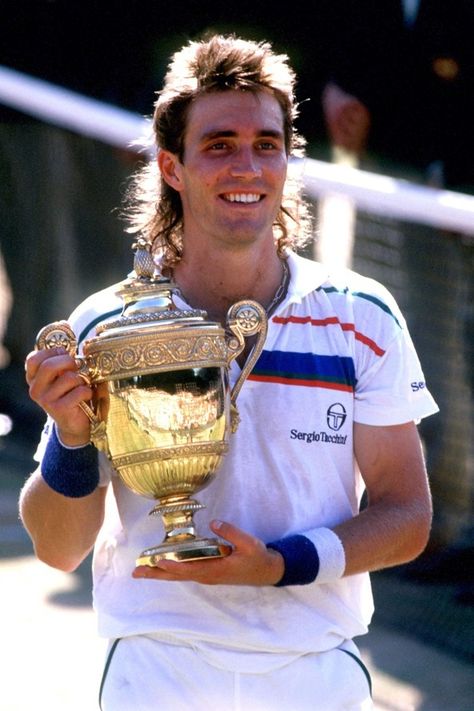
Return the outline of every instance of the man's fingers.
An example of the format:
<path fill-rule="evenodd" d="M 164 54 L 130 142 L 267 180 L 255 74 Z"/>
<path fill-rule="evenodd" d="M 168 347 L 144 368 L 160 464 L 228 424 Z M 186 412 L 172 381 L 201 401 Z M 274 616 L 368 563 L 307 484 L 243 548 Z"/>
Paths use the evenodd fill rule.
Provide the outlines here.
<path fill-rule="evenodd" d="M 82 400 L 89 400 L 92 396 L 92 390 L 75 371 L 62 370 L 59 374 L 55 369 L 51 371 L 45 369 L 36 377 L 32 379 L 29 389 L 30 395 L 32 399 L 43 407 L 54 404 L 65 397 L 64 404 L 76 405 Z"/>
<path fill-rule="evenodd" d="M 62 348 L 54 348 L 31 352 L 26 360 L 25 368 L 30 397 L 35 402 L 56 422 L 64 442 L 71 444 L 81 441 L 88 441 L 90 426 L 90 421 L 83 409 L 78 406 L 82 403 L 90 401 L 93 397 L 93 390 L 85 381 L 78 371 L 77 361 Z"/>
<path fill-rule="evenodd" d="M 64 349 L 58 349 L 53 349 L 35 350 L 29 353 L 25 361 L 25 375 L 28 385 L 35 378 L 40 368 L 45 361 L 52 358 L 61 356 L 65 354 Z"/>
<path fill-rule="evenodd" d="M 25 367 L 26 379 L 29 386 L 37 378 L 39 377 L 50 382 L 63 372 L 68 371 L 77 371 L 77 365 L 74 359 L 65 352 L 64 349 L 54 349 L 46 350 L 31 352 L 26 360 Z"/>
<path fill-rule="evenodd" d="M 219 562 L 223 559 L 210 559 L 208 558 L 203 561 L 199 560 L 193 561 L 179 562 L 167 560 L 158 561 L 156 565 L 152 566 L 141 565 L 136 567 L 132 573 L 132 577 L 159 580 L 178 581 L 193 580 L 197 582 L 205 582 L 209 584 L 216 582 L 213 579 L 214 574 L 212 570 L 213 563 Z"/>

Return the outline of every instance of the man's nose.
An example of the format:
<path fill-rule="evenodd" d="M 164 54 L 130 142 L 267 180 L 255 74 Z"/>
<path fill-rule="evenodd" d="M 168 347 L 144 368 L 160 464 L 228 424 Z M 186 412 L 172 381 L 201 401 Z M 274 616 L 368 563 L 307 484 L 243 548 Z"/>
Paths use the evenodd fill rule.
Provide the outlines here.
<path fill-rule="evenodd" d="M 247 179 L 251 179 L 262 175 L 262 170 L 259 164 L 258 158 L 252 149 L 248 148 L 240 148 L 233 156 L 233 158 L 230 169 L 231 176 Z"/>

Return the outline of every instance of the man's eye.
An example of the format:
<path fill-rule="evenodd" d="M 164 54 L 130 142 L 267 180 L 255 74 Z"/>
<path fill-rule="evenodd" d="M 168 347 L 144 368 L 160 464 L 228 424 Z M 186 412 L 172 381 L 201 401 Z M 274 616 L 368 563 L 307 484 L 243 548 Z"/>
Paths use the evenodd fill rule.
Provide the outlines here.
<path fill-rule="evenodd" d="M 227 148 L 227 144 L 224 142 L 218 142 L 211 144 L 209 147 L 210 150 L 223 150 Z"/>
<path fill-rule="evenodd" d="M 269 141 L 263 141 L 259 143 L 259 145 L 260 149 L 265 150 L 275 150 L 278 148 L 277 147 L 273 142 Z"/>

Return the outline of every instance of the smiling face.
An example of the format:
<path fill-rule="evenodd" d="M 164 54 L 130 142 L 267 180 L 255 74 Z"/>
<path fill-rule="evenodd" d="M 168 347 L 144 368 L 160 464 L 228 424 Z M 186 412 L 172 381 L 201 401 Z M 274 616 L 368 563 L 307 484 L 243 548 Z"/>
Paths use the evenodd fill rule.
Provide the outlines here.
<path fill-rule="evenodd" d="M 204 94 L 194 102 L 189 111 L 185 136 L 183 161 L 173 154 L 162 150 L 159 155 L 160 168 L 167 183 L 180 193 L 183 208 L 185 252 L 195 241 L 202 246 L 216 244 L 238 249 L 258 241 L 273 245 L 273 224 L 280 207 L 287 168 L 287 157 L 283 132 L 283 114 L 278 102 L 269 92 L 229 91 Z"/>

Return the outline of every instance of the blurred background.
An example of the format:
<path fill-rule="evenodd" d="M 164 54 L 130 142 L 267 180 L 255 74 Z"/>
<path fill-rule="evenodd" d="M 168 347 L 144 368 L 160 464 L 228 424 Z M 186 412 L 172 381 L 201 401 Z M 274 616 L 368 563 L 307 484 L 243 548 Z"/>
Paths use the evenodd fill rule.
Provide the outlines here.
<path fill-rule="evenodd" d="M 43 422 L 42 413 L 28 398 L 22 365 L 39 329 L 48 322 L 66 317 L 86 295 L 124 277 L 131 268 L 131 241 L 120 219 L 120 204 L 130 175 L 146 157 L 128 144 L 151 111 L 171 53 L 208 30 L 236 33 L 246 38 L 270 41 L 277 50 L 288 54 L 298 77 L 299 129 L 307 139 L 306 186 L 314 217 L 314 240 L 306 255 L 337 266 L 347 266 L 381 281 L 393 292 L 406 316 L 430 388 L 442 411 L 420 425 L 427 456 L 435 513 L 432 536 L 426 553 L 414 563 L 372 575 L 376 602 L 375 628 L 402 635 L 400 649 L 419 643 L 441 655 L 441 666 L 456 663 L 465 669 L 474 660 L 474 453 L 473 448 L 474 274 L 474 6 L 470 0 L 321 0 L 280 4 L 242 0 L 238 3 L 146 0 L 95 3 L 88 0 L 2 0 L 0 31 L 0 503 L 0 569 L 9 581 L 29 586 L 26 562 L 36 571 L 38 586 L 30 624 L 42 613 L 49 620 L 41 594 L 58 607 L 64 603 L 90 612 L 88 569 L 74 577 L 70 597 L 50 592 L 60 577 L 44 580 L 45 570 L 31 562 L 31 547 L 17 520 L 16 503 L 20 488 L 33 467 L 32 458 Z M 130 119 L 122 138 L 115 135 L 113 113 L 98 133 L 49 116 L 57 95 L 42 94 L 43 107 L 31 108 L 32 94 L 22 74 L 117 109 L 116 120 Z M 474 703 L 459 699 L 437 707 L 427 681 L 415 700 L 403 696 L 382 708 L 467 711 Z M 390 654 L 377 634 L 379 658 L 390 667 Z"/>

